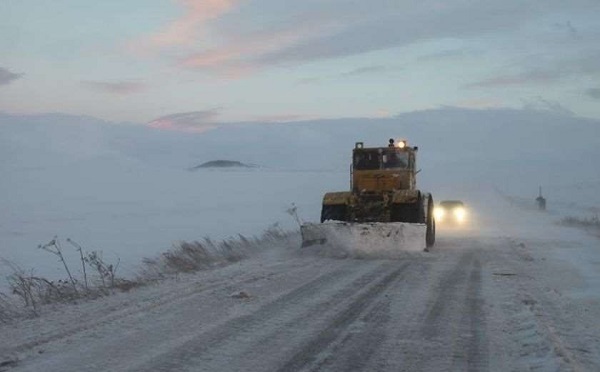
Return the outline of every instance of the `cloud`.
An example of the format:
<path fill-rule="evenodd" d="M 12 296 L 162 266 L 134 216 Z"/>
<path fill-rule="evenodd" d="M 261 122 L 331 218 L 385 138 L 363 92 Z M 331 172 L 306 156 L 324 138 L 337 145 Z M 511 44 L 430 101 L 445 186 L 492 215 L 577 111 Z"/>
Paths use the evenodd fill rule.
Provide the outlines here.
<path fill-rule="evenodd" d="M 507 107 L 502 101 L 494 99 L 486 98 L 477 98 L 475 99 L 471 99 L 461 100 L 455 103 L 452 107 L 464 108 L 471 109 L 481 109 L 500 108 Z"/>
<path fill-rule="evenodd" d="M 274 115 L 268 115 L 256 116 L 249 121 L 253 122 L 268 123 L 281 123 L 301 121 L 316 119 L 317 117 L 309 115 L 291 114 L 276 114 Z"/>
<path fill-rule="evenodd" d="M 327 80 L 331 80 L 343 78 L 349 78 L 366 75 L 370 75 L 385 72 L 391 70 L 391 68 L 381 65 L 373 65 L 371 66 L 365 66 L 357 68 L 344 72 L 338 74 L 332 75 L 325 77 L 312 77 L 299 79 L 297 82 L 299 84 L 310 84 L 319 83 Z"/>
<path fill-rule="evenodd" d="M 25 75 L 22 73 L 14 73 L 5 68 L 1 67 L 0 68 L 0 85 L 7 85 L 18 79 L 22 78 Z"/>
<path fill-rule="evenodd" d="M 151 45 L 161 48 L 182 45 L 189 45 L 198 40 L 207 22 L 215 19 L 231 10 L 240 0 L 176 0 L 174 1 L 185 8 L 184 12 L 182 16 L 172 21 L 165 27 L 150 37 L 149 41 Z"/>
<path fill-rule="evenodd" d="M 338 76 L 343 77 L 351 77 L 363 75 L 367 75 L 369 74 L 382 72 L 387 70 L 386 66 L 376 65 L 374 66 L 367 66 L 354 69 L 347 72 L 342 73 Z"/>
<path fill-rule="evenodd" d="M 81 84 L 86 87 L 95 91 L 119 95 L 126 95 L 140 92 L 146 88 L 145 84 L 140 82 L 128 81 L 107 82 L 97 81 L 82 81 Z"/>
<path fill-rule="evenodd" d="M 541 17 L 566 7 L 557 0 L 539 1 L 525 4 L 521 1 L 511 0 L 499 1 L 495 0 L 469 1 L 464 0 L 444 1 L 425 0 L 417 4 L 412 1 L 393 1 L 385 0 L 349 3 L 342 0 L 332 0 L 323 5 L 321 11 L 328 13 L 329 17 L 338 21 L 336 32 L 324 34 L 320 37 L 288 45 L 276 51 L 260 57 L 261 62 L 268 65 L 298 63 L 356 55 L 374 51 L 406 46 L 415 43 L 439 39 L 456 38 L 454 39 L 477 38 L 487 34 L 501 32 L 511 32 L 535 17 Z M 570 10 L 586 7 L 579 5 L 569 5 Z"/>
<path fill-rule="evenodd" d="M 450 58 L 472 56 L 478 56 L 484 54 L 483 50 L 478 50 L 463 48 L 459 48 L 457 49 L 449 49 L 423 55 L 418 58 L 418 60 L 423 61 L 427 61 L 445 59 Z"/>
<path fill-rule="evenodd" d="M 390 0 L 352 1 L 342 0 L 285 2 L 285 7 L 280 0 L 243 1 L 239 0 L 175 0 L 184 8 L 184 13 L 148 38 L 154 47 L 170 48 L 166 57 L 174 60 L 176 66 L 228 78 L 244 77 L 269 68 L 295 65 L 329 59 L 359 55 L 375 51 L 404 47 L 416 43 L 447 39 L 479 39 L 500 34 L 516 37 L 524 44 L 530 39 L 517 35 L 528 26 L 555 14 L 568 12 L 570 17 L 600 10 L 600 5 L 586 0 L 576 0 L 566 3 L 562 0 L 549 0 L 524 2 L 520 0 L 482 0 L 474 2 L 469 0 L 424 0 L 417 3 L 407 0 Z M 426 58 L 444 58 L 460 52 L 451 49 Z M 570 22 L 557 25 L 573 33 L 579 33 Z"/>
<path fill-rule="evenodd" d="M 586 94 L 590 97 L 596 99 L 600 99 L 600 88 L 591 88 L 587 90 L 586 89 Z"/>
<path fill-rule="evenodd" d="M 540 84 L 552 82 L 558 79 L 560 75 L 552 72 L 532 71 L 532 72 L 510 75 L 497 76 L 466 85 L 465 88 L 492 88 L 499 87 L 516 86 L 528 84 Z"/>
<path fill-rule="evenodd" d="M 178 66 L 189 69 L 211 72 L 225 78 L 237 78 L 247 76 L 263 69 L 265 65 L 261 61 L 262 57 L 276 52 L 289 45 L 313 38 L 319 38 L 326 30 L 327 26 L 315 24 L 312 20 L 301 20 L 302 28 L 294 24 L 287 24 L 279 28 L 254 32 L 242 35 L 237 35 L 223 45 L 198 52 L 189 54 L 178 61 Z"/>
<path fill-rule="evenodd" d="M 587 76 L 600 74 L 600 65 L 598 62 L 600 59 L 600 51 L 594 51 L 578 55 L 547 62 L 542 61 L 538 58 L 532 57 L 528 64 L 532 64 L 544 65 L 544 67 L 530 69 L 520 73 L 510 74 L 503 74 L 469 84 L 463 86 L 466 88 L 493 88 L 515 86 L 521 86 L 535 84 L 543 84 L 552 83 L 568 77 L 579 76 Z"/>
<path fill-rule="evenodd" d="M 555 28 L 561 31 L 565 30 L 571 37 L 578 37 L 578 32 L 577 28 L 574 27 L 570 21 L 565 22 L 567 23 L 558 23 L 558 22 L 554 24 Z"/>
<path fill-rule="evenodd" d="M 184 132 L 199 133 L 218 127 L 220 123 L 215 120 L 220 114 L 220 110 L 216 108 L 208 110 L 188 112 L 171 114 L 157 118 L 148 123 L 148 126 L 156 129 L 182 131 Z"/>
<path fill-rule="evenodd" d="M 568 116 L 574 116 L 574 112 L 560 104 L 559 102 L 548 100 L 538 96 L 533 99 L 527 100 L 523 100 L 522 102 L 524 110 L 541 111 L 548 111 Z"/>

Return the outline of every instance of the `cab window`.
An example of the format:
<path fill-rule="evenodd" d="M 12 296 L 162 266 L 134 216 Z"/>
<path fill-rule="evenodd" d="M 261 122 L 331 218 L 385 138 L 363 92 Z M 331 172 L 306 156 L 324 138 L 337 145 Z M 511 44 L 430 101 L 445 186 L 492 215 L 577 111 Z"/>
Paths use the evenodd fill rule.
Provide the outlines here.
<path fill-rule="evenodd" d="M 383 169 L 389 169 L 396 168 L 405 169 L 409 167 L 409 154 L 406 152 L 387 151 L 383 156 Z"/>
<path fill-rule="evenodd" d="M 376 151 L 356 151 L 354 154 L 354 169 L 359 170 L 375 170 L 380 169 L 379 153 Z"/>

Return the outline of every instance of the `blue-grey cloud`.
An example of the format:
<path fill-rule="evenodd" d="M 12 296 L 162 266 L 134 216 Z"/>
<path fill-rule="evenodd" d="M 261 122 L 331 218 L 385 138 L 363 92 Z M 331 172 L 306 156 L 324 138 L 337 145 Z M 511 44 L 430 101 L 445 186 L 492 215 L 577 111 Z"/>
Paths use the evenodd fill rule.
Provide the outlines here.
<path fill-rule="evenodd" d="M 86 87 L 95 91 L 106 93 L 121 95 L 125 95 L 140 92 L 146 88 L 146 86 L 144 83 L 135 81 L 115 81 L 111 82 L 101 81 L 82 81 L 81 84 Z"/>
<path fill-rule="evenodd" d="M 214 33 L 220 35 L 222 43 L 211 48 L 199 48 L 191 46 L 182 52 L 178 63 L 180 67 L 214 73 L 229 77 L 242 77 L 264 69 L 283 65 L 290 66 L 322 60 L 353 56 L 381 50 L 403 47 L 422 42 L 452 39 L 460 40 L 477 39 L 495 40 L 498 34 L 526 46 L 531 37 L 518 34 L 531 25 L 557 14 L 584 15 L 594 11 L 600 11 L 600 3 L 583 0 L 573 0 L 567 3 L 562 0 L 534 0 L 526 2 L 519 0 L 481 0 L 476 2 L 464 0 L 425 0 L 417 3 L 407 0 L 388 0 L 356 1 L 338 0 L 294 2 L 282 6 L 280 0 L 261 0 L 255 2 L 235 3 L 243 7 L 245 16 L 242 20 L 233 13 L 211 23 Z M 560 25 L 571 33 L 579 33 L 570 21 Z"/>
<path fill-rule="evenodd" d="M 375 66 L 367 66 L 358 68 L 345 72 L 342 73 L 338 76 L 343 77 L 351 77 L 376 73 L 383 72 L 389 69 L 385 66 L 377 65 L 373 65 Z"/>
<path fill-rule="evenodd" d="M 329 32 L 324 32 L 320 37 L 301 40 L 271 53 L 260 56 L 259 61 L 269 64 L 306 61 L 355 55 L 372 51 L 402 46 L 421 41 L 445 38 L 467 38 L 497 32 L 510 32 L 534 18 L 549 14 L 557 10 L 586 8 L 581 0 L 567 6 L 556 0 L 543 1 L 532 1 L 525 4 L 521 1 L 508 0 L 504 1 L 488 0 L 474 2 L 468 1 L 427 1 L 417 4 L 411 1 L 379 1 L 348 4 L 344 1 L 329 1 L 329 7 L 337 6 L 337 14 L 331 9 L 330 14 L 335 14 L 339 24 Z M 587 8 L 595 7 L 587 2 Z"/>
<path fill-rule="evenodd" d="M 18 79 L 23 77 L 25 75 L 22 73 L 14 73 L 5 68 L 1 67 L 0 68 L 0 85 L 7 85 Z"/>
<path fill-rule="evenodd" d="M 213 129 L 219 125 L 217 120 L 221 110 L 217 108 L 207 110 L 178 113 L 171 114 L 157 118 L 148 123 L 148 126 L 158 129 L 188 132 L 202 132 Z"/>
<path fill-rule="evenodd" d="M 600 99 L 600 88 L 591 88 L 587 90 L 586 89 L 586 94 L 590 97 L 596 99 Z"/>
<path fill-rule="evenodd" d="M 575 76 L 595 76 L 600 74 L 600 50 L 548 62 L 544 64 L 540 60 L 538 63 L 544 66 L 523 71 L 524 72 L 510 74 L 500 73 L 495 76 L 465 85 L 464 88 L 490 88 L 553 83 L 563 79 Z M 531 60 L 536 60 L 532 56 Z"/>
<path fill-rule="evenodd" d="M 578 36 L 578 32 L 577 28 L 572 25 L 571 21 L 568 21 L 564 23 L 555 23 L 554 25 L 557 29 L 562 31 L 562 30 L 566 31 L 569 35 L 573 37 L 577 37 Z"/>
<path fill-rule="evenodd" d="M 439 60 L 443 59 L 461 57 L 474 56 L 478 56 L 484 54 L 483 50 L 478 50 L 463 48 L 459 48 L 457 49 L 449 49 L 423 55 L 418 58 L 418 60 L 423 61 Z"/>
<path fill-rule="evenodd" d="M 380 65 L 373 65 L 371 66 L 365 66 L 357 68 L 347 71 L 343 72 L 333 75 L 322 77 L 311 77 L 305 78 L 298 80 L 298 84 L 310 84 L 319 83 L 325 81 L 338 79 L 343 78 L 350 78 L 367 75 L 372 75 L 387 72 L 393 69 L 386 66 Z"/>
<path fill-rule="evenodd" d="M 540 96 L 538 96 L 533 99 L 525 100 L 522 101 L 523 109 L 533 111 L 547 111 L 556 113 L 561 115 L 570 116 L 574 116 L 574 112 L 571 110 L 565 107 L 558 102 L 546 99 Z"/>
<path fill-rule="evenodd" d="M 540 84 L 553 82 L 561 77 L 561 73 L 538 71 L 529 72 L 518 74 L 496 76 L 469 84 L 465 85 L 466 88 L 490 88 L 501 87 L 516 86 L 530 84 Z"/>

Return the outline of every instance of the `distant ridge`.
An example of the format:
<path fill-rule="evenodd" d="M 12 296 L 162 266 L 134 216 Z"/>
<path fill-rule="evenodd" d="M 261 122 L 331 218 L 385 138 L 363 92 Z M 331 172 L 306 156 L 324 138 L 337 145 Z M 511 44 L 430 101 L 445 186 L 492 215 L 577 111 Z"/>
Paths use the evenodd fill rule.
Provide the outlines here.
<path fill-rule="evenodd" d="M 212 160 L 214 161 L 209 161 L 191 168 L 189 169 L 192 170 L 206 168 L 250 168 L 255 167 L 238 161 L 224 160 Z"/>

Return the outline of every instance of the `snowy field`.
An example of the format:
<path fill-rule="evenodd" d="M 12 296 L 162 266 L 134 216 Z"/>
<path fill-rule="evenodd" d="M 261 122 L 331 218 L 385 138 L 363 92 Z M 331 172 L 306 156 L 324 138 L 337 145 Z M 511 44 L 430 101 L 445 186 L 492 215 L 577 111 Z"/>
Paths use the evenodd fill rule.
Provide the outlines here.
<path fill-rule="evenodd" d="M 0 218 L 0 256 L 26 269 L 33 268 L 38 275 L 64 274 L 60 265 L 53 256 L 37 248 L 38 244 L 45 244 L 57 235 L 62 239 L 66 252 L 76 259 L 75 249 L 63 241 L 68 237 L 90 250 L 102 250 L 108 263 L 120 258 L 123 272 L 129 274 L 144 257 L 153 257 L 169 249 L 173 242 L 199 240 L 206 237 L 217 240 L 242 234 L 246 236 L 258 235 L 277 222 L 282 229 L 296 229 L 298 224 L 285 211 L 295 202 L 301 217 L 311 220 L 319 220 L 321 196 L 329 185 L 342 187 L 340 180 L 346 180 L 347 174 L 319 172 L 298 172 L 261 169 L 201 170 L 196 171 L 148 168 L 143 166 L 128 168 L 119 163 L 106 164 L 71 166 L 57 169 L 16 171 L 9 173 L 9 181 L 2 186 L 11 188 L 12 192 L 2 192 L 1 203 L 5 211 Z M 6 266 L 0 265 L 0 277 L 8 274 Z"/>

